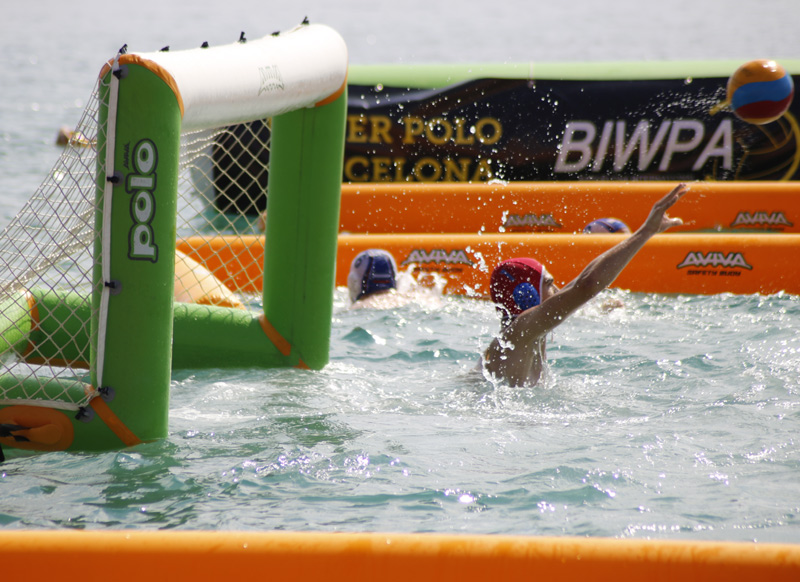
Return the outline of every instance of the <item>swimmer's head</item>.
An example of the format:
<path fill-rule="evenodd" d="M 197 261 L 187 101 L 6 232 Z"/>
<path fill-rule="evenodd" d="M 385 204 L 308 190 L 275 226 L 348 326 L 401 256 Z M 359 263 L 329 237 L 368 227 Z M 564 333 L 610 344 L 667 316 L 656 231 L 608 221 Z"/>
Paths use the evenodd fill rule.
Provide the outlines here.
<path fill-rule="evenodd" d="M 584 229 L 584 233 L 615 233 L 626 234 L 630 233 L 630 229 L 625 223 L 618 219 L 614 218 L 602 218 L 593 221 L 586 225 Z"/>
<path fill-rule="evenodd" d="M 552 278 L 542 264 L 532 258 L 515 258 L 504 261 L 495 267 L 490 277 L 490 290 L 491 298 L 501 315 L 504 326 L 508 324 L 518 315 L 524 311 L 540 304 L 544 288 L 547 283 L 552 282 Z"/>
<path fill-rule="evenodd" d="M 396 288 L 396 281 L 397 267 L 391 254 L 381 249 L 369 249 L 358 254 L 353 260 L 348 277 L 348 286 L 350 298 L 353 302 L 377 292 Z"/>

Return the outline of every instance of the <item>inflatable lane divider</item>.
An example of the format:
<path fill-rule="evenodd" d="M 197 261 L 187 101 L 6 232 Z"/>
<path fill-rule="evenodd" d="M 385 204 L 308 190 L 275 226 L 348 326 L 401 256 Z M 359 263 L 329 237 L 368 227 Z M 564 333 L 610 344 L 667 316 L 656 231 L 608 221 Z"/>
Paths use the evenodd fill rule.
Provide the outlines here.
<path fill-rule="evenodd" d="M 499 63 L 471 62 L 459 63 L 369 64 L 351 65 L 349 80 L 351 85 L 376 85 L 420 89 L 432 89 L 448 87 L 454 84 L 477 79 L 503 79 L 595 81 L 614 81 L 716 78 L 727 79 L 743 62 L 734 59 L 716 60 L 662 61 L 557 62 L 524 61 Z M 800 74 L 800 59 L 781 59 L 781 63 L 791 75 Z"/>
<path fill-rule="evenodd" d="M 781 291 L 800 295 L 800 276 L 791 266 L 791 258 L 800 244 L 800 234 L 712 234 L 681 233 L 659 235 L 648 241 L 611 286 L 636 292 L 682 294 L 754 293 L 771 294 Z M 340 236 L 336 285 L 345 285 L 350 261 L 365 248 L 384 248 L 392 253 L 399 266 L 411 270 L 420 282 L 425 283 L 427 277 L 440 277 L 447 281 L 444 292 L 487 298 L 489 277 L 494 266 L 503 260 L 517 256 L 528 256 L 544 262 L 560 287 L 577 276 L 589 262 L 628 236 L 615 234 L 511 234 L 507 235 L 360 235 Z"/>
<path fill-rule="evenodd" d="M 60 575 L 65 582 L 101 579 L 100 572 L 114 571 L 115 582 L 138 582 L 158 570 L 160 578 L 200 582 L 224 579 L 233 569 L 244 578 L 259 578 L 267 570 L 277 579 L 290 579 L 297 582 L 345 582 L 378 576 L 382 582 L 440 582 L 445 581 L 482 582 L 488 579 L 509 580 L 556 580 L 560 582 L 632 582 L 644 580 L 652 582 L 751 582 L 755 581 L 796 582 L 800 577 L 800 545 L 768 543 L 625 540 L 600 538 L 532 537 L 521 536 L 367 533 L 162 531 L 14 531 L 0 532 L 0 544 L 3 548 L 3 571 L 8 580 L 47 578 L 53 564 L 79 557 L 97 569 L 93 576 L 80 569 L 67 569 Z M 366 574 L 354 577 L 354 571 Z"/>
<path fill-rule="evenodd" d="M 447 281 L 443 292 L 483 298 L 487 297 L 489 274 L 493 267 L 502 260 L 516 256 L 531 256 L 545 263 L 559 285 L 569 282 L 594 258 L 620 241 L 627 235 L 508 234 L 502 235 L 428 234 L 424 235 L 339 235 L 337 258 L 336 286 L 345 286 L 350 263 L 358 253 L 369 248 L 382 248 L 392 253 L 401 270 L 411 270 L 419 282 L 434 284 L 433 278 L 440 277 Z M 700 294 L 732 293 L 741 294 L 786 292 L 800 295 L 800 273 L 792 267 L 791 258 L 800 246 L 800 234 L 716 234 L 681 233 L 658 235 L 648 242 L 611 286 L 638 292 Z M 222 282 L 233 287 L 243 276 L 233 267 L 258 258 L 257 253 L 263 242 L 257 236 L 236 236 L 207 239 L 199 237 L 178 240 L 178 247 L 203 264 L 208 249 L 225 246 L 233 261 L 214 270 L 210 264 L 205 264 Z M 248 287 L 259 288 L 261 279 L 248 279 Z M 237 257 L 249 257 L 240 262 Z"/>
<path fill-rule="evenodd" d="M 340 232 L 375 234 L 406 233 L 516 233 L 533 232 L 556 233 L 580 233 L 589 222 L 599 218 L 618 218 L 634 229 L 646 219 L 653 204 L 674 186 L 674 182 L 519 182 L 496 184 L 343 184 Z M 683 231 L 800 232 L 800 184 L 793 182 L 695 182 L 689 184 L 691 192 L 675 205 L 670 214 L 684 219 L 684 225 L 670 230 L 670 234 Z"/>

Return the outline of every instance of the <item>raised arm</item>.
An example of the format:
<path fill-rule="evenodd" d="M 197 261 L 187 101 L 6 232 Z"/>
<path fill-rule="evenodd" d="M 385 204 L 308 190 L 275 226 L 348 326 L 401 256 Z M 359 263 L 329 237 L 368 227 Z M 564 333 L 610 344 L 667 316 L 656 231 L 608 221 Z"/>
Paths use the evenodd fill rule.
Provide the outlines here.
<path fill-rule="evenodd" d="M 502 330 L 500 337 L 495 339 L 484 354 L 484 363 L 488 370 L 495 375 L 512 379 L 525 378 L 533 349 L 543 337 L 562 322 L 568 316 L 611 284 L 648 240 L 657 234 L 682 223 L 681 218 L 671 218 L 665 213 L 689 190 L 685 184 L 679 184 L 653 206 L 647 219 L 633 234 L 590 262 L 577 277 L 554 295 L 545 299 L 541 304 L 522 313 L 510 324 Z"/>
<path fill-rule="evenodd" d="M 682 219 L 669 217 L 666 213 L 689 189 L 682 182 L 660 200 L 654 204 L 647 219 L 633 234 L 589 263 L 580 274 L 553 298 L 572 296 L 569 301 L 562 299 L 561 303 L 568 304 L 561 307 L 571 307 L 570 312 L 589 300 L 611 284 L 650 238 L 674 226 L 682 224 Z"/>

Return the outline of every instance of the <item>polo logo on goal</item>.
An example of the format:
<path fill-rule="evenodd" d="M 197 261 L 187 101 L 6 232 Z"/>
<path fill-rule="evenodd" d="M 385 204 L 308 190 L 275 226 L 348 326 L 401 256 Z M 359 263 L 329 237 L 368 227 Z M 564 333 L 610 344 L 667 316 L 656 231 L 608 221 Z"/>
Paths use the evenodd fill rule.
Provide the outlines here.
<path fill-rule="evenodd" d="M 143 139 L 135 145 L 133 152 L 133 165 L 134 173 L 128 175 L 126 181 L 126 191 L 131 194 L 130 209 L 133 224 L 129 232 L 129 240 L 128 257 L 132 260 L 142 260 L 157 262 L 158 258 L 158 248 L 154 241 L 154 235 L 151 223 L 155 213 L 156 203 L 154 193 L 156 186 L 156 170 L 158 162 L 158 153 L 155 145 L 150 139 Z"/>

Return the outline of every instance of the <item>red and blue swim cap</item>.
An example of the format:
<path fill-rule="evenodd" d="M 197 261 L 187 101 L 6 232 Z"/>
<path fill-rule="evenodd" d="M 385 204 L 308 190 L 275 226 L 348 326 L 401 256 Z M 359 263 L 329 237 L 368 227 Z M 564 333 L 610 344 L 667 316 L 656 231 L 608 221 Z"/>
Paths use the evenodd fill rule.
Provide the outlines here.
<path fill-rule="evenodd" d="M 524 311 L 540 304 L 543 291 L 544 282 L 549 276 L 544 266 L 536 260 L 529 258 L 514 258 L 502 262 L 495 267 L 490 277 L 490 291 L 491 297 L 502 317 L 504 325 L 508 323 Z"/>
<path fill-rule="evenodd" d="M 396 279 L 397 269 L 394 259 L 390 253 L 381 249 L 368 249 L 358 254 L 351 263 L 351 267 L 348 277 L 348 286 L 350 298 L 353 302 L 376 292 L 396 288 Z"/>

